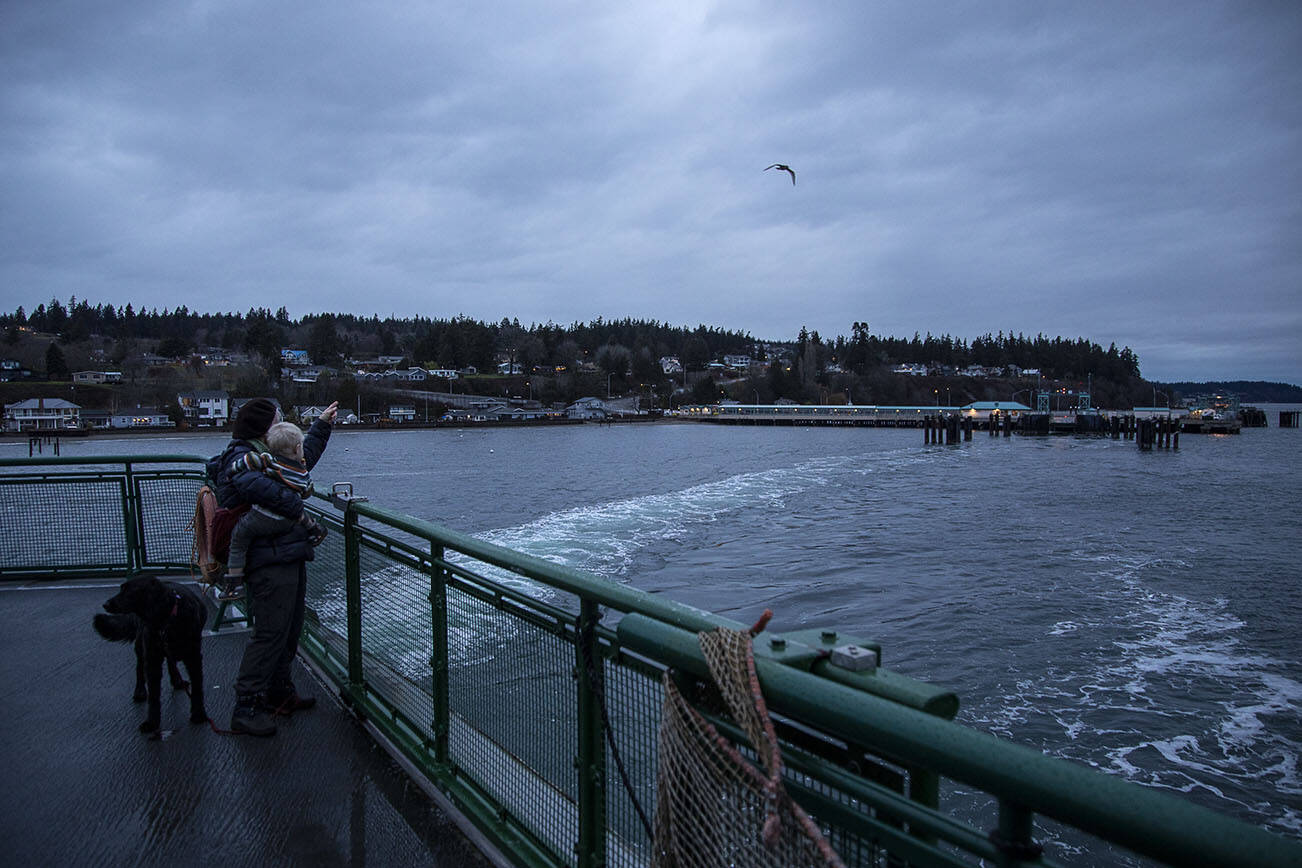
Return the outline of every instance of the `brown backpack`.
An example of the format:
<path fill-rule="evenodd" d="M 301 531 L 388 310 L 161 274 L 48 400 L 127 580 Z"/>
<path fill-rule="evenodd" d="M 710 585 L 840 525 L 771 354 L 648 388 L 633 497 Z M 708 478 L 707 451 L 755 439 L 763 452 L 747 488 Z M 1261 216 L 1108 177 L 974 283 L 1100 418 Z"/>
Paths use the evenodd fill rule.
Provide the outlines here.
<path fill-rule="evenodd" d="M 193 533 L 191 560 L 192 567 L 197 568 L 200 581 L 207 584 L 219 585 L 225 572 L 225 564 L 217 558 L 216 521 L 219 509 L 214 491 L 207 485 L 203 485 L 199 490 L 196 497 L 195 513 L 189 528 Z M 226 549 L 229 550 L 229 526 L 227 532 Z"/>

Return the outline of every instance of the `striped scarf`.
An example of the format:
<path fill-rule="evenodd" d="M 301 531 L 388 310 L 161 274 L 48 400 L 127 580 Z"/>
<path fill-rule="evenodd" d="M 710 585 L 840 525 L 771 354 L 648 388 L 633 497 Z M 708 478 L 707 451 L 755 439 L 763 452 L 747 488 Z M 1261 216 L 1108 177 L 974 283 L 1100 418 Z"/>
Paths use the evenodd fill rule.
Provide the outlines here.
<path fill-rule="evenodd" d="M 305 498 L 312 494 L 312 482 L 306 467 L 293 459 L 274 455 L 268 452 L 246 452 L 234 460 L 232 471 L 247 469 L 263 473 L 279 481 Z"/>

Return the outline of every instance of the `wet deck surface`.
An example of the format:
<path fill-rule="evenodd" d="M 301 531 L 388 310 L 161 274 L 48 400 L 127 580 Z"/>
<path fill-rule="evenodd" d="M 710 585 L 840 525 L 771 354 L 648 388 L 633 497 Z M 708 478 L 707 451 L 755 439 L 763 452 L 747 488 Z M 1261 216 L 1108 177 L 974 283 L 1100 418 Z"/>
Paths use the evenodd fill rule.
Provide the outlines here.
<path fill-rule="evenodd" d="M 279 732 L 272 738 L 218 735 L 207 724 L 188 723 L 189 698 L 163 681 L 162 740 L 150 740 L 138 732 L 145 705 L 133 702 L 134 654 L 131 644 L 106 642 L 91 629 L 91 617 L 118 586 L 114 581 L 0 585 L 0 769 L 0 863 L 12 865 L 77 865 L 199 866 L 280 865 L 345 866 L 420 865 L 474 868 L 491 864 L 343 708 L 334 691 L 297 663 L 296 685 L 319 698 L 315 709 L 278 720 Z M 219 727 L 227 727 L 234 697 L 231 689 L 248 633 L 225 628 L 204 641 L 207 710 Z"/>

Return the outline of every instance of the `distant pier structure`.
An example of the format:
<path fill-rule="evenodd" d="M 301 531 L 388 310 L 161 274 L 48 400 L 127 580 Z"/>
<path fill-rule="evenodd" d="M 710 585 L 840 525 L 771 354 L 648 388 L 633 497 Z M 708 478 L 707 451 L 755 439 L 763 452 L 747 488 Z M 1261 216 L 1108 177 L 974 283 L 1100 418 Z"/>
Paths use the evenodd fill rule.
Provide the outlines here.
<path fill-rule="evenodd" d="M 681 416 L 693 420 L 721 424 L 787 426 L 802 425 L 921 428 L 938 429 L 942 419 L 964 420 L 965 434 L 976 428 L 985 429 L 1020 412 L 1027 412 L 1031 408 L 1016 402 L 980 402 L 966 406 L 926 405 L 902 406 L 868 405 L 729 404 L 688 406 L 683 408 Z"/>
<path fill-rule="evenodd" d="M 1302 412 L 1294 410 L 1292 411 L 1280 411 L 1279 416 L 1279 427 L 1284 428 L 1295 428 L 1302 427 Z"/>

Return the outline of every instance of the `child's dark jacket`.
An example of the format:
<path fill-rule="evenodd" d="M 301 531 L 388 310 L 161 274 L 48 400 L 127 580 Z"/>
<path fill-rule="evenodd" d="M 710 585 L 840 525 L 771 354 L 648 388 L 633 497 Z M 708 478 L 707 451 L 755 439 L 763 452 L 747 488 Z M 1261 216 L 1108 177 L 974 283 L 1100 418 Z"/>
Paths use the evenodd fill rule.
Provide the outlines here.
<path fill-rule="evenodd" d="M 250 469 L 236 459 L 256 449 L 248 440 L 232 440 L 219 455 L 206 463 L 207 474 L 212 481 L 219 506 L 226 509 L 255 504 L 291 519 L 298 519 L 303 513 L 303 499 L 298 493 L 264 473 Z M 313 559 L 313 548 L 309 542 L 306 528 L 297 524 L 280 536 L 256 538 L 247 552 L 246 569 L 249 573 L 267 564 L 292 562 Z M 314 466 L 326 447 L 332 428 L 329 423 L 317 420 L 304 436 L 304 459 L 308 471 Z"/>

